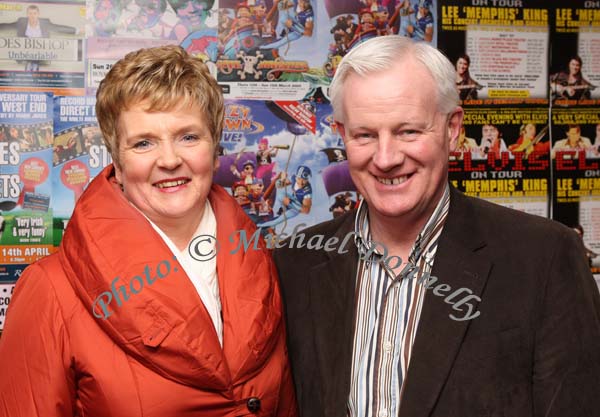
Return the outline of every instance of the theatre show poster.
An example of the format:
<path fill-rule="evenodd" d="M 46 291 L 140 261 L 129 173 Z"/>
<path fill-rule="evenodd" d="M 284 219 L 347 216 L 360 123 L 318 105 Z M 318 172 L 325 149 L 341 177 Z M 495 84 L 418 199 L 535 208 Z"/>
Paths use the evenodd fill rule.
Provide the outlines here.
<path fill-rule="evenodd" d="M 214 182 L 226 188 L 265 235 L 289 235 L 294 231 L 331 219 L 353 208 L 356 203 L 357 196 L 348 172 L 345 150 L 341 139 L 332 125 L 330 105 L 305 101 L 238 101 L 228 100 L 226 105 L 225 126 L 219 150 L 220 166 L 214 177 Z"/>
<path fill-rule="evenodd" d="M 223 85 L 226 97 L 234 99 L 301 100 L 315 95 L 319 89 L 328 86 L 341 59 L 351 48 L 373 37 L 398 34 L 437 45 L 437 0 L 422 0 L 411 2 L 360 0 L 282 0 L 275 2 L 271 0 L 258 0 L 243 2 L 232 0 L 220 0 L 219 5 L 218 50 L 217 70 L 219 82 Z"/>
<path fill-rule="evenodd" d="M 554 109 L 552 113 L 552 160 L 554 171 L 553 209 L 552 218 L 565 224 L 575 230 L 583 240 L 587 259 L 594 274 L 600 274 L 600 110 L 596 108 L 587 108 L 579 107 L 566 109 L 560 108 Z"/>
<path fill-rule="evenodd" d="M 52 213 L 50 202 L 52 194 L 51 168 L 53 128 L 52 121 L 52 94 L 24 92 L 17 93 L 7 92 L 0 92 L 0 299 L 3 303 L 0 307 L 0 329 L 2 329 L 6 310 L 14 283 L 27 265 L 51 253 L 53 248 L 52 243 Z"/>
<path fill-rule="evenodd" d="M 215 0 L 143 0 L 126 2 L 111 0 L 87 0 L 87 23 L 86 27 L 87 41 L 86 79 L 87 94 L 94 94 L 100 82 L 115 62 L 130 52 L 140 49 L 172 44 L 179 44 L 189 53 L 203 60 L 209 67 L 216 78 L 218 8 Z"/>
<path fill-rule="evenodd" d="M 596 1 L 574 0 L 567 4 L 555 7 L 552 29 L 552 59 L 550 67 L 550 87 L 554 107 L 587 106 L 600 105 L 600 3 Z"/>
<path fill-rule="evenodd" d="M 548 104 L 549 13 L 547 2 L 541 0 L 513 1 L 474 1 L 469 5 L 460 0 L 447 0 L 441 6 L 441 27 L 438 45 L 439 49 L 445 52 L 456 68 L 456 81 L 463 105 L 512 105 L 527 104 L 539 106 Z"/>
<path fill-rule="evenodd" d="M 461 130 L 455 151 L 450 153 L 449 170 L 449 179 L 454 186 L 468 195 L 485 199 L 504 206 L 547 218 L 549 211 L 550 155 L 550 146 L 547 108 L 516 107 L 508 108 L 465 108 L 464 126 Z"/>
<path fill-rule="evenodd" d="M 53 196 L 52 205 L 54 218 L 53 223 L 53 238 L 55 247 L 59 245 L 64 231 L 70 218 L 76 202 L 92 179 L 107 165 L 112 162 L 111 157 L 104 144 L 100 130 L 97 123 L 95 112 L 95 96 L 64 96 L 54 98 L 54 139 L 52 173 L 52 192 Z"/>
<path fill-rule="evenodd" d="M 51 91 L 55 94 L 82 94 L 84 87 L 84 76 L 83 43 L 85 19 L 85 5 L 59 2 L 52 3 L 5 2 L 0 2 L 0 90 Z"/>

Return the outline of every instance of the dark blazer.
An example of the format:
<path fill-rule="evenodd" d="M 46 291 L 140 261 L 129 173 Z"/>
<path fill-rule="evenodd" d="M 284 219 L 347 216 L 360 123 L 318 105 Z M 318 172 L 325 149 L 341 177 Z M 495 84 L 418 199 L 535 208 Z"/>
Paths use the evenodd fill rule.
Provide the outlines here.
<path fill-rule="evenodd" d="M 50 19 L 44 18 L 39 18 L 39 23 L 43 39 L 50 37 L 50 32 L 55 32 L 67 34 L 76 34 L 76 28 L 70 26 L 64 25 L 55 24 L 50 21 Z M 26 33 L 28 18 L 23 17 L 14 22 L 8 23 L 0 23 L 0 30 L 9 29 L 16 29 L 17 33 L 16 37 L 26 37 Z"/>
<path fill-rule="evenodd" d="M 451 321 L 449 313 L 462 318 L 443 297 L 427 291 L 405 384 L 399 417 L 553 417 L 600 416 L 600 295 L 585 260 L 581 242 L 574 232 L 558 223 L 465 196 L 451 187 L 450 208 L 431 273 L 454 290 L 465 286 L 483 299 L 477 307 L 481 315 L 469 321 Z M 289 349 L 301 414 L 305 417 L 345 417 L 350 385 L 354 313 L 355 283 L 358 254 L 352 238 L 336 251 L 315 250 L 318 237 L 312 240 L 312 249 L 283 247 L 275 252 L 286 308 Z M 307 230 L 304 245 L 313 235 L 336 236 L 340 242 L 354 227 L 354 211 Z"/>

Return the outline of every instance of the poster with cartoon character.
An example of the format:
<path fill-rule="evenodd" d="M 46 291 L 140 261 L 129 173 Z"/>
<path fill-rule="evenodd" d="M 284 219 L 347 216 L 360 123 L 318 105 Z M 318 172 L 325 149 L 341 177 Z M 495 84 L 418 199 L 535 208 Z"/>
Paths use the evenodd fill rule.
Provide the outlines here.
<path fill-rule="evenodd" d="M 87 23 L 86 90 L 88 94 L 94 94 L 100 82 L 116 61 L 130 52 L 143 48 L 147 48 L 169 44 L 179 44 L 191 54 L 202 59 L 216 78 L 216 67 L 214 63 L 217 59 L 217 35 L 216 30 L 218 18 L 217 6 L 214 0 L 137 0 L 133 1 L 105 0 L 87 0 Z"/>
<path fill-rule="evenodd" d="M 213 180 L 228 189 L 251 219 L 262 229 L 264 235 L 288 233 L 295 227 L 299 229 L 330 219 L 354 207 L 356 194 L 348 172 L 344 146 L 332 123 L 330 105 L 306 101 L 287 101 L 267 102 L 227 100 L 224 129 L 219 150 L 220 166 Z"/>

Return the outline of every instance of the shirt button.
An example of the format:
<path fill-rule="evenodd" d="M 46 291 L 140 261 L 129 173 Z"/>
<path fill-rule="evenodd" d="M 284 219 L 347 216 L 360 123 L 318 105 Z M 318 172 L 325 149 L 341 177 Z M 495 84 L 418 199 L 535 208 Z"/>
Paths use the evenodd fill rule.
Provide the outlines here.
<path fill-rule="evenodd" d="M 391 342 L 384 342 L 383 347 L 385 352 L 388 353 L 392 350 L 392 346 Z"/>
<path fill-rule="evenodd" d="M 247 407 L 250 412 L 255 413 L 260 410 L 261 403 L 260 399 L 256 397 L 252 397 L 247 400 Z"/>

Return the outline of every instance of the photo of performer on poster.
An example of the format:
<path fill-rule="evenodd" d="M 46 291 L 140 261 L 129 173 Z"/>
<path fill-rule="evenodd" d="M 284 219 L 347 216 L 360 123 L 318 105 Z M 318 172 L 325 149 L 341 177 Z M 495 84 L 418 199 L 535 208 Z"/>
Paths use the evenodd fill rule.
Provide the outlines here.
<path fill-rule="evenodd" d="M 550 78 L 550 85 L 553 99 L 566 99 L 570 100 L 591 99 L 591 93 L 596 87 L 584 78 L 582 74 L 583 64 L 582 58 L 576 55 L 569 58 L 567 69 L 554 74 Z"/>

